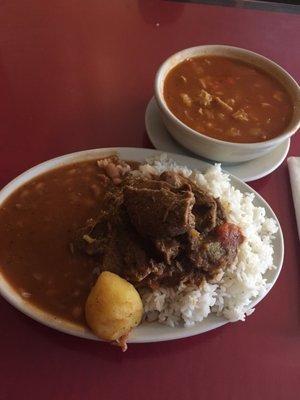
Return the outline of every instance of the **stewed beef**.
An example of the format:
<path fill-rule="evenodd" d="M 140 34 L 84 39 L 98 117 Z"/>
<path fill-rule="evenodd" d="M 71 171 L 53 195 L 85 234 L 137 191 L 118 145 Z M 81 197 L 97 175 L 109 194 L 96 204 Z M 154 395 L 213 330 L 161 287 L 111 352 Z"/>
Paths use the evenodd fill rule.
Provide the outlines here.
<path fill-rule="evenodd" d="M 206 233 L 213 229 L 218 223 L 225 219 L 224 212 L 221 205 L 219 201 L 201 189 L 193 182 L 189 179 L 177 173 L 168 171 L 161 174 L 160 179 L 170 184 L 179 189 L 189 187 L 193 193 L 195 197 L 195 203 L 192 210 L 195 217 L 195 227 L 199 232 Z"/>
<path fill-rule="evenodd" d="M 232 264 L 237 254 L 238 246 L 242 243 L 243 239 L 239 228 L 235 225 L 226 222 L 218 226 L 207 235 L 204 236 L 200 234 L 196 230 L 192 230 L 188 233 L 185 253 L 187 258 L 189 259 L 194 267 L 210 273 L 213 273 L 221 269 L 225 269 Z"/>
<path fill-rule="evenodd" d="M 161 238 L 174 237 L 183 234 L 195 224 L 192 211 L 195 201 L 194 194 L 189 191 L 185 191 L 176 193 L 164 188 L 156 190 L 145 188 L 134 188 L 127 185 L 124 189 L 124 203 L 130 219 L 135 228 L 141 235 L 156 238 Z"/>
<path fill-rule="evenodd" d="M 199 187 L 192 181 L 177 173 L 165 172 L 159 176 L 153 176 L 148 179 L 126 175 L 116 185 L 113 181 L 107 188 L 98 217 L 87 221 L 86 226 L 78 232 L 76 243 L 78 248 L 90 256 L 98 257 L 100 270 L 107 270 L 117 273 L 138 287 L 145 286 L 153 288 L 161 286 L 174 286 L 181 282 L 199 284 L 204 277 L 208 280 L 212 280 L 232 264 L 237 254 L 238 246 L 243 242 L 243 235 L 237 226 L 226 221 L 226 214 L 219 200 L 214 198 Z"/>
<path fill-rule="evenodd" d="M 181 245 L 180 241 L 173 238 L 158 238 L 153 240 L 154 245 L 156 250 L 157 250 L 158 255 L 162 257 L 165 263 L 169 265 L 171 264 L 173 259 L 175 259 L 178 255 L 180 251 L 182 245 Z"/>

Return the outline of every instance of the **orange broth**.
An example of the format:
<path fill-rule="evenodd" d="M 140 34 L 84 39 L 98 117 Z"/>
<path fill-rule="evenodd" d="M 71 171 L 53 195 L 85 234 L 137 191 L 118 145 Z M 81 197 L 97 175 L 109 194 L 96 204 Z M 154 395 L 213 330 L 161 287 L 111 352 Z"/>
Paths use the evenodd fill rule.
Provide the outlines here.
<path fill-rule="evenodd" d="M 280 135 L 289 123 L 293 112 L 293 106 L 289 95 L 281 83 L 260 69 L 240 61 L 220 56 L 206 56 L 186 59 L 174 67 L 167 75 L 164 85 L 164 96 L 167 106 L 174 115 L 189 127 L 205 135 L 224 141 L 244 143 L 262 142 Z"/>

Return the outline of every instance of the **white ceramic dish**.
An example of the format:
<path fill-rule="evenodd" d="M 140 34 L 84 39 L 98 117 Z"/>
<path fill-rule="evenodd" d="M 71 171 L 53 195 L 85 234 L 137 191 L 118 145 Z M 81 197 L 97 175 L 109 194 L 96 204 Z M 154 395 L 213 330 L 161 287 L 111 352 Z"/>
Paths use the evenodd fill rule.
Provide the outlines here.
<path fill-rule="evenodd" d="M 229 46 L 217 45 L 204 45 L 183 50 L 169 57 L 160 67 L 156 75 L 154 89 L 155 96 L 163 122 L 174 139 L 186 148 L 196 154 L 211 160 L 222 162 L 245 162 L 262 156 L 273 150 L 293 135 L 300 128 L 300 88 L 296 81 L 282 68 L 272 61 L 256 53 L 243 49 Z M 290 95 L 294 106 L 294 111 L 293 116 L 289 124 L 281 134 L 273 139 L 257 143 L 235 143 L 218 140 L 202 134 L 192 129 L 179 120 L 168 108 L 164 99 L 163 93 L 164 81 L 170 70 L 179 63 L 188 58 L 198 56 L 207 56 L 209 55 L 224 56 L 243 61 L 254 66 L 258 67 L 274 77 L 281 82 Z"/>
<path fill-rule="evenodd" d="M 76 162 L 103 157 L 117 152 L 121 158 L 138 161 L 142 161 L 146 158 L 162 153 L 155 150 L 132 148 L 114 148 L 110 149 L 96 149 L 70 154 L 47 161 L 25 172 L 11 182 L 0 191 L 0 206 L 17 189 L 22 185 L 35 177 L 58 167 Z M 211 314 L 210 316 L 200 323 L 188 328 L 180 327 L 173 328 L 156 323 L 144 323 L 132 332 L 129 342 L 141 343 L 162 341 L 182 338 L 196 335 L 217 328 L 227 323 L 229 321 Z M 0 292 L 4 298 L 23 313 L 47 326 L 69 334 L 89 339 L 98 339 L 86 329 L 65 321 L 50 314 L 36 307 L 22 298 L 6 280 L 0 272 Z M 275 236 L 274 243 L 274 263 L 276 269 L 269 271 L 266 275 L 267 282 L 270 284 L 268 291 L 273 286 L 279 275 L 282 265 L 284 252 L 284 248 L 282 232 L 279 225 L 279 230 Z M 232 183 L 243 192 L 252 192 L 256 194 L 255 202 L 257 206 L 265 207 L 267 217 L 271 217 L 277 220 L 276 216 L 270 207 L 260 195 L 255 192 L 247 185 L 235 177 L 232 177 Z M 180 164 L 185 165 L 193 169 L 204 170 L 210 165 L 203 161 L 176 154 L 171 154 L 172 158 Z M 255 306 L 264 296 L 256 299 L 249 307 Z"/>
<path fill-rule="evenodd" d="M 287 156 L 290 146 L 290 139 L 287 139 L 267 154 L 256 159 L 241 163 L 227 164 L 223 164 L 223 169 L 245 182 L 253 181 L 261 178 L 271 173 L 280 166 Z M 196 155 L 182 146 L 172 138 L 162 120 L 155 98 L 153 97 L 148 104 L 145 115 L 145 123 L 148 136 L 151 142 L 156 149 L 166 152 L 180 154 L 201 159 L 204 161 L 214 163 L 213 161 L 203 159 L 201 156 Z"/>

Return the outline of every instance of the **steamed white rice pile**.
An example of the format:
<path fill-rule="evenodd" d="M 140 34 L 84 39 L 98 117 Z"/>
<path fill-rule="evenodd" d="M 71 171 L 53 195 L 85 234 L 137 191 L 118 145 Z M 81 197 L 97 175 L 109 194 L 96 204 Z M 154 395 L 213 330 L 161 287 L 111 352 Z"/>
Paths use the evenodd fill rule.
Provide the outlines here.
<path fill-rule="evenodd" d="M 273 268 L 273 252 L 272 241 L 273 235 L 278 229 L 274 220 L 266 217 L 264 208 L 253 206 L 254 194 L 242 193 L 231 184 L 228 175 L 222 172 L 220 164 L 213 165 L 203 174 L 178 165 L 164 153 L 158 157 L 147 160 L 147 164 L 140 166 L 138 173 L 148 177 L 150 173 L 159 174 L 167 170 L 178 172 L 189 178 L 216 198 L 219 198 L 226 212 L 229 221 L 238 225 L 242 230 L 245 240 L 239 249 L 235 263 L 226 271 L 219 283 L 215 284 L 203 282 L 200 287 L 181 285 L 175 288 L 162 288 L 152 291 L 148 290 L 141 293 L 146 319 L 152 321 L 156 320 L 171 326 L 182 324 L 189 326 L 201 321 L 211 313 L 216 313 L 223 316 L 230 321 L 244 320 L 246 316 L 254 311 L 250 306 L 252 301 L 267 290 L 267 284 L 264 274 L 267 270 Z"/>

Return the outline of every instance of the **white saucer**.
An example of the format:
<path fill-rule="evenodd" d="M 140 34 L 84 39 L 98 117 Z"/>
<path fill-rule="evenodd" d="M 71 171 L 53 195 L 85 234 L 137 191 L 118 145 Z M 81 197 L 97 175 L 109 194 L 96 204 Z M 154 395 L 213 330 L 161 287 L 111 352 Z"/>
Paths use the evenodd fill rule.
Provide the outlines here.
<path fill-rule="evenodd" d="M 266 155 L 256 159 L 242 163 L 234 164 L 223 164 L 223 169 L 227 170 L 230 174 L 234 175 L 244 181 L 247 182 L 259 179 L 269 174 L 279 167 L 286 157 L 290 146 L 290 139 L 288 139 Z M 147 107 L 145 117 L 145 123 L 148 136 L 153 145 L 156 149 L 168 152 L 181 154 L 204 160 L 211 163 L 215 161 L 204 159 L 184 148 L 171 137 L 161 119 L 154 96 L 150 101 Z"/>

